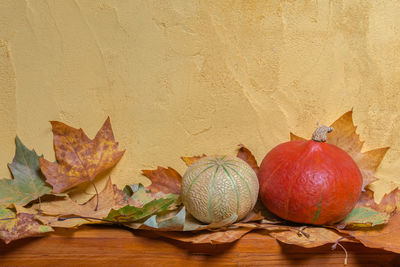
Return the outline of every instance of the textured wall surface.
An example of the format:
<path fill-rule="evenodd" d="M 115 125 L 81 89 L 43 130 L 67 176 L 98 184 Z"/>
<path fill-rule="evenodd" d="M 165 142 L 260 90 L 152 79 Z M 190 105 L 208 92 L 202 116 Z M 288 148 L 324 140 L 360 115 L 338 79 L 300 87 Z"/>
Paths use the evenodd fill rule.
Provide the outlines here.
<path fill-rule="evenodd" d="M 6 164 L 11 161 L 14 153 L 14 138 L 17 133 L 27 146 L 43 154 L 50 160 L 54 160 L 49 120 L 59 120 L 77 128 L 82 127 L 92 138 L 109 114 L 120 147 L 127 149 L 125 156 L 111 173 L 113 179 L 119 186 L 144 180 L 140 174 L 140 169 L 160 166 L 171 166 L 183 172 L 185 168 L 179 157 L 183 155 L 233 153 L 239 143 L 246 144 L 260 161 L 267 151 L 279 143 L 288 140 L 290 130 L 301 136 L 310 136 L 317 122 L 328 124 L 347 111 L 354 107 L 354 120 L 365 143 L 365 150 L 391 145 L 378 173 L 381 180 L 373 185 L 381 194 L 400 183 L 400 1 L 194 1 L 180 0 L 166 1 L 112 0 L 108 1 L 78 0 L 1 0 L 0 5 L 0 143 L 0 176 L 10 177 Z"/>

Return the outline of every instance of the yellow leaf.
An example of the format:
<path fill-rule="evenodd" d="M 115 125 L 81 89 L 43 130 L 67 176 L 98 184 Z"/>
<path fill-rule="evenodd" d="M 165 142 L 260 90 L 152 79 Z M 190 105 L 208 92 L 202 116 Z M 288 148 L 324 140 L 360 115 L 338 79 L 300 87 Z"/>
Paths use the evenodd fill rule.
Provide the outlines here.
<path fill-rule="evenodd" d="M 198 156 L 186 157 L 182 156 L 181 158 L 185 163 L 187 166 L 188 167 L 195 163 L 198 160 L 204 157 L 206 157 L 206 156 L 204 153 L 202 156 Z"/>

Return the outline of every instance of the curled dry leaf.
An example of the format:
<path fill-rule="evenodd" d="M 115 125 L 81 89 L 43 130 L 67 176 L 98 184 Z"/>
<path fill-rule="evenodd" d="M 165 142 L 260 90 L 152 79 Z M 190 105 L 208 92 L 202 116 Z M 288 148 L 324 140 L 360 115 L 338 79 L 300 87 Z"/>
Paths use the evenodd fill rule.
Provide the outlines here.
<path fill-rule="evenodd" d="M 390 218 L 390 217 L 396 210 L 400 204 L 400 196 L 399 191 L 400 190 L 396 189 L 390 193 L 385 195 L 379 204 L 374 202 L 374 194 L 372 191 L 368 190 L 362 193 L 358 202 L 356 206 L 346 218 L 337 225 L 337 229 L 349 228 L 372 227 L 382 224 L 386 224 Z"/>
<path fill-rule="evenodd" d="M 61 227 L 60 225 L 65 225 L 69 227 L 77 226 L 71 222 L 65 223 L 60 223 L 59 219 L 54 219 L 55 216 L 56 218 L 63 217 L 68 217 L 79 216 L 88 218 L 72 218 L 67 220 L 73 220 L 79 224 L 88 223 L 98 223 L 103 221 L 87 219 L 89 218 L 102 219 L 107 216 L 112 208 L 117 209 L 127 205 L 126 195 L 122 190 L 118 189 L 116 185 L 113 185 L 110 178 L 109 178 L 105 187 L 98 195 L 98 207 L 96 211 L 95 209 L 97 202 L 96 195 L 83 204 L 78 203 L 68 197 L 62 199 L 58 199 L 48 202 L 42 202 L 40 208 L 42 216 L 52 216 L 47 221 L 50 226 Z M 40 220 L 45 221 L 46 219 L 40 216 Z M 37 209 L 40 207 L 36 206 L 34 207 Z"/>
<path fill-rule="evenodd" d="M 152 183 L 147 189 L 154 193 L 159 192 L 176 194 L 180 194 L 182 179 L 181 175 L 177 171 L 172 168 L 168 167 L 167 169 L 159 166 L 156 170 L 142 170 L 144 176 L 150 179 Z"/>
<path fill-rule="evenodd" d="M 26 213 L 17 213 L 10 209 L 3 206 L 0 209 L 0 238 L 6 243 L 10 243 L 11 241 L 24 238 L 42 234 L 53 231 L 53 229 L 49 226 L 43 225 L 35 219 L 35 215 Z"/>
<path fill-rule="evenodd" d="M 285 243 L 290 244 L 296 245 L 308 248 L 316 247 L 331 243 L 335 243 L 338 239 L 342 237 L 342 235 L 333 230 L 322 227 L 308 227 L 301 230 L 306 236 L 299 231 L 299 229 L 291 228 L 285 231 L 273 231 L 268 234 L 278 240 Z"/>
<path fill-rule="evenodd" d="M 250 150 L 245 147 L 244 145 L 240 144 L 239 147 L 238 154 L 237 152 L 237 157 L 243 160 L 250 165 L 250 166 L 255 172 L 258 176 L 259 168 L 259 167 L 256 160 L 254 156 L 250 151 Z"/>
<path fill-rule="evenodd" d="M 397 253 L 400 253 L 400 213 L 397 213 L 392 216 L 387 224 L 376 227 L 372 230 L 359 229 L 357 230 L 340 230 L 340 232 L 350 235 L 359 241 L 367 247 L 374 248 L 378 248 L 390 251 Z"/>
<path fill-rule="evenodd" d="M 158 235 L 171 239 L 178 240 L 182 242 L 185 242 L 197 244 L 207 244 L 205 243 L 216 244 L 231 243 L 237 241 L 253 229 L 245 228 L 238 228 L 236 229 L 226 230 L 210 232 L 205 230 L 196 232 L 157 232 Z"/>
<path fill-rule="evenodd" d="M 53 193 L 59 193 L 85 182 L 93 181 L 98 174 L 114 166 L 121 158 L 126 150 L 118 151 L 118 142 L 115 142 L 114 137 L 109 117 L 107 119 L 93 140 L 89 139 L 82 129 L 75 129 L 63 123 L 55 121 L 51 121 L 54 138 L 54 146 L 56 154 L 57 164 L 42 158 L 39 159 L 41 170 L 46 177 L 46 181 L 53 186 Z"/>
<path fill-rule="evenodd" d="M 0 180 L 0 204 L 14 204 L 25 205 L 34 200 L 46 194 L 51 193 L 51 188 L 44 182 L 44 178 L 40 172 L 39 157 L 34 150 L 30 150 L 22 143 L 18 137 L 16 137 L 16 149 L 13 161 L 8 166 L 12 174 L 14 179 L 4 179 Z"/>
<path fill-rule="evenodd" d="M 391 192 L 387 194 L 384 195 L 380 203 L 376 204 L 373 200 L 369 205 L 372 207 L 381 211 L 388 212 L 386 213 L 400 212 L 400 190 L 397 188 Z M 369 198 L 373 198 L 373 194 L 370 190 L 371 194 L 371 197 Z"/>
<path fill-rule="evenodd" d="M 34 215 L 35 219 L 40 222 L 44 225 L 50 226 L 54 228 L 58 227 L 59 228 L 78 228 L 76 227 L 84 224 L 93 223 L 92 221 L 88 219 L 78 218 L 70 218 L 66 220 L 59 220 L 59 217 L 55 216 L 52 216 L 44 214 L 38 212 L 37 206 L 34 206 L 27 208 L 14 204 L 15 209 L 17 213 L 22 213 Z"/>
<path fill-rule="evenodd" d="M 367 229 L 363 228 L 347 229 L 338 229 L 338 231 L 348 234 L 352 236 L 368 247 L 379 248 L 398 253 L 400 253 L 400 215 L 399 211 L 400 205 L 400 189 L 396 189 L 385 195 L 379 204 L 375 203 L 373 199 L 373 192 L 369 190 L 363 193 L 358 205 L 363 205 L 364 207 L 368 207 L 387 214 L 393 214 L 386 225 L 380 225 Z"/>

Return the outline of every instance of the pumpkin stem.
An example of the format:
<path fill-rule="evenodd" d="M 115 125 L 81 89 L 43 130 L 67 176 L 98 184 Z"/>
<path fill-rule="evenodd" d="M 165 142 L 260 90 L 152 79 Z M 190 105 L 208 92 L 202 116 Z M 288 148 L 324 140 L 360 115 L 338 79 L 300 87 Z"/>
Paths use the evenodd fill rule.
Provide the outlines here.
<path fill-rule="evenodd" d="M 321 125 L 315 130 L 312 136 L 312 140 L 318 142 L 326 142 L 327 136 L 327 134 L 333 131 L 334 130 L 332 127 L 324 126 L 326 125 Z"/>

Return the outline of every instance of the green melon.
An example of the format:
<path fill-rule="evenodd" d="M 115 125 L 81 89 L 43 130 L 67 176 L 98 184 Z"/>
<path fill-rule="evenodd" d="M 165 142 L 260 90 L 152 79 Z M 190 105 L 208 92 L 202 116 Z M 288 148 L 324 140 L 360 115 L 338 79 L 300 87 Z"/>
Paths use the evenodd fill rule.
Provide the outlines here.
<path fill-rule="evenodd" d="M 259 187 L 257 176 L 252 168 L 244 161 L 236 157 L 230 156 L 216 156 L 212 157 L 203 157 L 188 168 L 183 177 L 181 193 L 182 199 L 187 211 L 195 218 L 205 223 L 211 223 L 218 222 L 231 217 L 235 214 L 238 216 L 237 220 L 244 218 L 253 208 L 257 200 Z"/>

